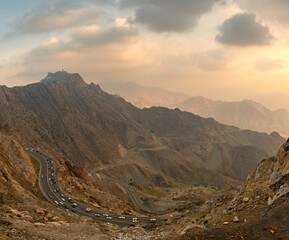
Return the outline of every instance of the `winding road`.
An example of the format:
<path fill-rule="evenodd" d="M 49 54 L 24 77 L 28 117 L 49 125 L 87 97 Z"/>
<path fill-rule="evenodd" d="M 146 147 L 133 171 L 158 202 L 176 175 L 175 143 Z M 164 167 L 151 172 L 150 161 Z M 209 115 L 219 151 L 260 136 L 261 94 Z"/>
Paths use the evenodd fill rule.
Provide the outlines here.
<path fill-rule="evenodd" d="M 143 151 L 148 150 L 155 151 L 164 149 L 168 148 L 168 147 L 162 144 L 159 140 L 160 139 L 156 139 L 156 142 L 158 146 L 154 147 L 146 147 L 132 148 L 128 150 L 124 158 L 118 163 L 107 164 L 94 168 L 91 172 L 92 175 L 95 180 L 100 182 L 103 184 L 108 185 L 112 185 L 112 183 L 111 182 L 103 181 L 103 180 L 100 175 L 102 171 L 113 168 L 121 166 L 128 164 L 129 155 L 134 151 Z M 126 190 L 135 206 L 144 212 L 151 214 L 159 215 L 163 215 L 167 213 L 165 210 L 157 210 L 146 207 L 137 195 L 133 187 L 120 179 L 111 177 L 113 176 L 107 176 L 112 180 L 113 180 L 118 183 Z"/>
<path fill-rule="evenodd" d="M 98 212 L 94 210 L 92 210 L 90 206 L 84 206 L 84 204 L 80 204 L 75 201 L 65 194 L 58 186 L 55 176 L 55 170 L 54 163 L 53 159 L 46 154 L 38 150 L 25 148 L 25 150 L 28 154 L 32 156 L 38 160 L 40 164 L 39 183 L 40 188 L 46 199 L 53 204 L 65 211 L 70 212 L 82 216 L 90 217 L 97 221 L 114 224 L 118 225 L 122 227 L 129 226 L 133 226 L 137 224 L 142 224 L 155 223 L 163 221 L 166 221 L 166 219 L 156 219 L 152 217 L 149 218 L 145 217 L 137 217 L 120 215 L 116 215 L 109 213 Z"/>

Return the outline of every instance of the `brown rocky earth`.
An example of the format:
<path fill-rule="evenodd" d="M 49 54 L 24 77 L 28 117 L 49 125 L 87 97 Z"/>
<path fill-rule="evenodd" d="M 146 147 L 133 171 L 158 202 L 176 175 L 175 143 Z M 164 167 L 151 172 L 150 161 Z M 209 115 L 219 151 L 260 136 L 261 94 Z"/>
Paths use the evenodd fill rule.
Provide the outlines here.
<path fill-rule="evenodd" d="M 162 178 L 169 178 L 180 181 L 196 182 L 200 180 L 200 176 L 195 177 L 194 165 L 203 171 L 204 179 L 213 179 L 216 171 L 226 176 L 241 180 L 256 166 L 260 158 L 264 158 L 276 152 L 282 140 L 281 136 L 272 136 L 262 133 L 246 131 L 220 124 L 212 119 L 205 119 L 195 115 L 177 110 L 170 110 L 163 108 L 138 109 L 121 98 L 105 93 L 95 84 L 86 84 L 78 74 L 69 74 L 65 72 L 58 72 L 54 74 L 51 73 L 39 83 L 31 84 L 27 86 L 10 88 L 4 86 L 0 87 L 0 122 L 8 124 L 20 132 L 23 137 L 23 142 L 32 147 L 40 147 L 68 159 L 84 168 L 88 172 L 95 167 L 107 163 L 116 163 L 122 160 L 126 151 L 132 148 L 138 149 L 151 148 L 161 145 L 166 146 L 167 150 L 149 154 L 141 154 L 141 158 L 136 160 L 133 159 L 124 167 L 128 169 L 124 178 L 134 181 L 142 177 L 148 180 L 147 176 L 152 172 Z M 160 169 L 155 166 L 167 165 L 167 170 Z M 216 182 L 223 182 L 226 186 L 227 179 Z M 210 184 L 215 182 L 210 181 L 203 184 Z M 206 167 L 214 170 L 209 172 Z M 156 184 L 155 180 L 150 183 Z"/>
<path fill-rule="evenodd" d="M 47 202 L 41 192 L 38 186 L 38 176 L 39 166 L 38 161 L 26 154 L 22 147 L 14 138 L 14 136 L 21 138 L 17 132 L 5 125 L 1 126 L 0 137 L 0 239 L 25 239 L 30 240 L 35 239 L 56 240 L 73 239 L 77 240 L 82 239 L 113 239 L 127 233 L 134 233 L 133 228 L 124 232 L 121 228 L 103 223 L 98 223 L 88 218 L 78 216 L 62 210 Z M 116 186 L 104 186 L 95 182 L 80 166 L 76 166 L 64 159 L 56 158 L 58 172 L 57 177 L 61 187 L 71 196 L 82 204 L 88 203 L 104 211 L 111 211 L 115 213 L 123 214 L 124 211 L 131 214 L 139 215 L 134 208 L 125 194 Z M 140 232 L 134 235 L 141 236 L 152 234 Z"/>
<path fill-rule="evenodd" d="M 244 185 L 231 200 L 220 199 L 207 207 L 208 215 L 205 219 L 207 219 L 207 224 L 205 229 L 196 228 L 192 228 L 186 232 L 183 236 L 174 238 L 175 239 L 289 239 L 289 223 L 288 219 L 289 201 L 289 180 L 288 176 L 289 170 L 289 138 L 286 143 L 281 146 L 276 156 L 263 160 L 249 177 Z"/>

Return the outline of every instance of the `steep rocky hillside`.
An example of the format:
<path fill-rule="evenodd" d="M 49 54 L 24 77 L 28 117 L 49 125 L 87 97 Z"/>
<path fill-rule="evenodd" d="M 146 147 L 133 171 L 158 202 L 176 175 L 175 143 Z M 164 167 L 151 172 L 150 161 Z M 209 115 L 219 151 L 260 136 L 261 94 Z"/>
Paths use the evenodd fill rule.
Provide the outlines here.
<path fill-rule="evenodd" d="M 247 206 L 253 202 L 257 210 L 265 208 L 262 217 L 266 217 L 275 207 L 285 202 L 289 202 L 289 138 L 281 147 L 276 155 L 276 156 L 263 160 L 252 174 L 248 176 L 247 180 L 243 188 L 235 197 L 232 202 L 232 206 L 237 209 L 240 210 L 239 202 L 243 200 L 241 199 L 247 198 L 249 199 L 248 203 L 243 206 L 245 210 Z M 256 203 L 255 199 L 262 196 L 263 203 Z"/>
<path fill-rule="evenodd" d="M 174 105 L 184 111 L 188 111 L 203 117 L 211 117 L 222 123 L 236 126 L 240 128 L 270 133 L 276 131 L 285 136 L 289 135 L 289 130 L 288 126 L 289 120 L 289 111 L 284 109 L 275 111 L 270 110 L 258 103 L 250 100 L 245 100 L 237 102 L 214 101 L 201 97 L 193 97 L 181 103 Z"/>
<path fill-rule="evenodd" d="M 163 108 L 155 108 L 145 109 L 139 113 L 136 120 L 157 136 L 161 142 L 173 148 L 188 158 L 195 159 L 202 163 L 207 167 L 218 171 L 227 176 L 242 180 L 246 178 L 248 174 L 252 172 L 260 160 L 276 153 L 278 146 L 284 139 L 278 135 L 271 136 L 264 133 L 258 133 L 247 130 L 241 130 L 237 128 L 217 123 L 214 119 L 205 119 L 190 113 L 182 112 L 178 109 L 174 110 Z"/>
<path fill-rule="evenodd" d="M 38 161 L 27 154 L 19 143 L 14 138 L 20 139 L 19 134 L 6 125 L 0 125 L 0 239 L 28 239 L 26 240 L 37 239 L 56 240 L 71 239 L 111 239 L 124 234 L 123 230 L 115 228 L 110 228 L 105 224 L 99 223 L 89 218 L 81 217 L 67 212 L 58 208 L 47 201 L 42 194 L 38 185 L 38 178 L 39 166 Z M 88 175 L 83 170 L 80 166 L 76 166 L 61 158 L 56 158 L 58 172 L 57 177 L 61 187 L 68 194 L 79 202 L 86 202 L 98 208 L 121 214 L 125 211 L 138 215 L 132 204 L 122 191 L 116 186 L 105 186 L 98 184 Z"/>
<path fill-rule="evenodd" d="M 278 152 L 274 157 L 267 158 L 260 162 L 258 166 L 252 174 L 248 176 L 247 180 L 240 190 L 236 193 L 232 199 L 224 197 L 215 202 L 211 202 L 206 208 L 208 215 L 204 218 L 207 222 L 206 228 L 194 227 L 189 230 L 183 235 L 174 239 L 254 239 L 289 239 L 289 220 L 288 216 L 289 204 L 289 138 L 281 147 Z"/>
<path fill-rule="evenodd" d="M 283 140 L 278 134 L 270 135 L 250 131 L 246 131 L 220 124 L 212 119 L 204 119 L 193 114 L 164 108 L 139 109 L 119 97 L 105 93 L 95 84 L 86 84 L 78 74 L 69 74 L 65 72 L 58 72 L 54 74 L 51 73 L 39 83 L 29 85 L 21 87 L 8 88 L 4 86 L 0 87 L 0 122 L 12 126 L 22 134 L 24 142 L 33 147 L 37 146 L 47 149 L 53 153 L 58 153 L 88 170 L 105 163 L 118 163 L 127 156 L 128 151 L 133 148 L 136 152 L 153 149 L 160 147 L 166 148 L 165 152 L 159 151 L 153 154 L 143 154 L 136 159 L 130 159 L 125 167 L 129 169 L 123 177 L 135 181 L 142 177 L 149 179 L 149 174 L 153 173 L 159 177 L 195 181 L 194 166 L 199 166 L 207 179 L 214 179 L 215 172 L 206 170 L 202 164 L 225 175 L 238 179 L 244 179 L 261 158 L 274 154 Z M 155 166 L 166 166 L 166 168 L 159 168 Z M 115 169 L 110 168 L 114 172 L 119 172 Z M 140 175 L 136 174 L 137 168 Z"/>
<path fill-rule="evenodd" d="M 73 74 L 69 75 L 63 71 L 56 74 L 49 74 L 41 83 L 20 87 L 8 88 L 4 86 L 0 87 L 0 121 L 6 123 L 21 132 L 31 146 L 43 145 L 49 149 L 54 149 L 69 157 L 72 161 L 81 162 L 83 166 L 87 166 L 95 164 L 118 160 L 121 156 L 122 147 L 130 148 L 137 144 L 150 144 L 152 137 L 137 124 L 126 111 L 132 107 L 120 98 L 112 97 L 104 92 L 97 86 L 93 84 L 87 85 L 78 74 Z"/>
<path fill-rule="evenodd" d="M 157 106 L 169 107 L 175 105 L 184 101 L 191 97 L 182 93 L 165 91 L 165 89 L 158 87 L 148 87 L 144 86 L 134 83 L 130 82 L 120 83 L 105 82 L 100 84 L 101 88 L 108 93 L 115 94 L 119 95 L 136 106 L 140 108 L 148 107 Z"/>
<path fill-rule="evenodd" d="M 0 199 L 3 205 L 8 202 L 12 202 L 17 203 L 34 201 L 40 196 L 37 188 L 37 176 L 35 167 L 29 156 L 25 153 L 20 144 L 15 141 L 11 136 L 6 136 L 1 130 L 0 135 Z"/>

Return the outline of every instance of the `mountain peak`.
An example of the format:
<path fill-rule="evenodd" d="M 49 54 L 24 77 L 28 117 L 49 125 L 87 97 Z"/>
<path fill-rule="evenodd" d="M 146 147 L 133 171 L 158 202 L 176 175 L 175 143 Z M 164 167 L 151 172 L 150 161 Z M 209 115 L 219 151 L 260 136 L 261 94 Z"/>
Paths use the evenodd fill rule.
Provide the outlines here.
<path fill-rule="evenodd" d="M 40 81 L 43 83 L 48 83 L 48 84 L 60 82 L 80 83 L 84 83 L 84 81 L 82 77 L 77 73 L 69 73 L 65 71 L 61 70 L 63 71 L 58 71 L 54 73 L 49 72 L 47 76 L 42 80 Z"/>

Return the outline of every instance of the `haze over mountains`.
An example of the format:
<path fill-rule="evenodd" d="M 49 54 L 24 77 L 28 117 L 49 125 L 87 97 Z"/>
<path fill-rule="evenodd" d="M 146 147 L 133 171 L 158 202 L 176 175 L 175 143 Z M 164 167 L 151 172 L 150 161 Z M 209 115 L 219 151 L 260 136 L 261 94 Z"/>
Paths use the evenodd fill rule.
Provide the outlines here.
<path fill-rule="evenodd" d="M 160 106 L 167 107 L 172 106 L 178 103 L 180 103 L 190 98 L 190 96 L 182 93 L 174 92 L 170 92 L 162 88 L 158 87 L 147 87 L 134 83 L 130 82 L 120 83 L 104 82 L 100 84 L 101 88 L 108 92 L 112 94 L 116 94 L 124 98 L 136 106 L 140 108 L 156 106 Z"/>
<path fill-rule="evenodd" d="M 120 95 L 130 102 L 141 108 L 155 106 L 163 106 L 171 108 L 179 108 L 184 111 L 188 111 L 206 118 L 211 117 L 219 122 L 230 125 L 236 126 L 240 128 L 269 133 L 275 131 L 284 136 L 289 135 L 289 111 L 283 109 L 272 111 L 260 104 L 251 100 L 245 100 L 237 102 L 219 101 L 215 101 L 202 97 L 189 97 L 186 95 L 182 95 L 183 98 L 188 97 L 184 100 L 180 102 L 179 93 L 170 92 L 163 89 L 159 89 L 161 94 L 157 95 L 158 88 L 151 88 L 132 83 L 117 84 L 118 88 L 113 88 L 111 83 L 105 83 L 101 84 L 107 92 L 118 94 Z"/>
<path fill-rule="evenodd" d="M 215 118 L 219 122 L 232 125 L 237 126 L 243 129 L 249 129 L 257 131 L 264 131 L 268 133 L 275 131 L 285 136 L 289 136 L 289 111 L 283 109 L 272 111 L 258 103 L 250 100 L 245 100 L 237 102 L 214 101 L 201 97 L 193 97 L 183 102 L 176 105 L 178 107 L 182 110 L 192 112 L 199 115 L 203 117 L 211 117 Z"/>
<path fill-rule="evenodd" d="M 118 168 L 110 169 L 110 174 L 115 174 L 125 180 L 131 179 L 137 183 L 170 184 L 166 181 L 179 181 L 223 185 L 227 180 L 215 172 L 237 179 L 244 180 L 249 173 L 256 167 L 258 161 L 275 153 L 280 145 L 285 140 L 277 134 L 273 135 L 243 130 L 221 124 L 212 119 L 205 119 L 193 114 L 159 107 L 141 110 L 118 96 L 114 96 L 106 93 L 96 84 L 86 84 L 79 74 L 69 74 L 65 72 L 58 72 L 54 74 L 50 73 L 39 83 L 29 85 L 22 87 L 7 88 L 3 85 L 0 89 L 0 106 L 2 110 L 0 116 L 0 121 L 11 126 L 21 133 L 26 143 L 33 147 L 40 146 L 53 152 L 60 153 L 65 157 L 89 170 L 99 165 L 119 162 L 125 157 L 128 150 L 132 148 L 136 149 L 134 156 L 128 159 L 128 163 L 122 166 L 122 173 Z"/>
<path fill-rule="evenodd" d="M 59 187 L 73 199 L 83 204 L 92 204 L 100 210 L 121 215 L 138 214 L 142 211 L 131 199 L 133 198 L 123 183 L 135 191 L 134 197 L 142 198 L 141 202 L 165 212 L 187 214 L 184 218 L 177 217 L 173 221 L 159 225 L 155 232 L 163 231 L 174 226 L 189 229 L 193 216 L 208 214 L 211 224 L 218 223 L 219 213 L 228 218 L 232 218 L 232 209 L 239 211 L 236 206 L 224 205 L 229 195 L 223 196 L 246 179 L 259 163 L 258 168 L 250 178 L 254 186 L 259 184 L 252 180 L 270 175 L 278 185 L 274 194 L 270 195 L 272 202 L 279 199 L 279 194 L 288 194 L 288 186 L 281 186 L 288 178 L 288 142 L 282 146 L 282 150 L 274 160 L 274 173 L 268 165 L 273 159 L 261 160 L 275 154 L 285 140 L 276 132 L 269 134 L 245 130 L 219 123 L 212 118 L 204 118 L 189 112 L 161 107 L 139 109 L 119 96 L 106 93 L 98 85 L 85 83 L 79 74 L 71 74 L 63 71 L 48 74 L 41 82 L 21 87 L 9 88 L 5 86 L 0 86 L 0 147 L 2 151 L 0 155 L 0 199 L 4 213 L 0 215 L 0 231 L 7 232 L 1 225 L 5 217 L 5 224 L 28 224 L 24 228 L 32 229 L 29 234 L 43 234 L 34 227 L 46 228 L 51 232 L 51 222 L 57 226 L 55 234 L 59 236 L 68 232 L 83 233 L 75 228 L 76 224 L 88 224 L 84 220 L 64 211 L 53 211 L 55 206 L 45 201 L 37 185 L 39 180 L 37 176 L 39 168 L 37 161 L 26 153 L 22 147 L 40 148 L 54 156 L 55 166 L 55 178 Z M 252 197 L 259 205 L 254 205 L 254 216 L 267 207 L 264 202 L 268 197 L 264 194 Z M 233 199 L 240 207 L 244 192 L 240 191 L 241 197 Z M 213 198 L 217 201 L 220 197 L 225 199 L 222 203 L 207 201 Z M 251 195 L 251 189 L 258 194 L 259 190 L 245 186 Z M 197 217 L 198 224 L 204 224 L 204 218 Z M 92 173 L 96 169 L 98 179 Z M 53 216 L 58 213 L 61 220 Z M 66 230 L 60 230 L 60 226 L 65 226 Z M 9 236 L 15 236 L 12 229 Z M 219 211 L 217 207 L 226 207 Z M 283 174 L 281 179 L 276 175 Z M 182 194 L 177 197 L 176 191 Z"/>

